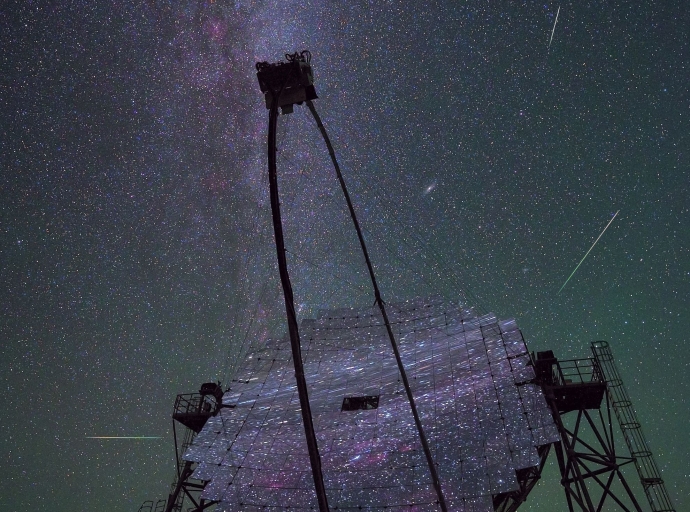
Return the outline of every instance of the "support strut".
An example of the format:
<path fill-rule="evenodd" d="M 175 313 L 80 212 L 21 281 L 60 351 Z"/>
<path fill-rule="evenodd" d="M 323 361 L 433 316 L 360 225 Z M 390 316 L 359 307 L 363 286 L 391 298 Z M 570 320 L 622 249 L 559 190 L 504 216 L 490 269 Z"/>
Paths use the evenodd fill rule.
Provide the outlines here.
<path fill-rule="evenodd" d="M 302 417 L 304 426 L 314 483 L 320 512 L 329 512 L 317 442 L 314 430 L 301 354 L 301 347 L 296 312 L 294 306 L 294 298 L 287 266 L 278 189 L 276 158 L 276 141 L 278 106 L 282 90 L 273 96 L 275 99 L 272 104 L 269 113 L 268 152 L 270 199 L 279 271 L 283 291 L 296 380 Z"/>

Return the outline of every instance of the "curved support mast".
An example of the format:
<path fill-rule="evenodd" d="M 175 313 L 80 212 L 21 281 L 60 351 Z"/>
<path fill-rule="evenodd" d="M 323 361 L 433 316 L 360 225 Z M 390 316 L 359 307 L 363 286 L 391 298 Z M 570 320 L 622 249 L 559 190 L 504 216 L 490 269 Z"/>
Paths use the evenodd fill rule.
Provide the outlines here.
<path fill-rule="evenodd" d="M 313 478 L 320 512 L 329 512 L 317 441 L 314 429 L 302 359 L 299 332 L 292 288 L 287 266 L 278 187 L 276 159 L 276 141 L 278 108 L 284 93 L 291 80 L 298 79 L 299 61 L 292 60 L 298 67 L 290 66 L 280 79 L 280 89 L 268 87 L 267 96 L 267 101 L 270 95 L 271 103 L 269 110 L 268 145 L 268 156 L 270 199 L 279 271 L 283 292 L 296 381 Z M 256 68 L 261 73 L 260 65 Z"/>
<path fill-rule="evenodd" d="M 314 118 L 325 141 L 347 204 L 360 244 L 366 263 L 374 291 L 375 301 L 381 313 L 406 393 L 414 419 L 418 434 L 421 442 L 433 483 L 442 512 L 447 512 L 447 507 L 436 467 L 416 406 L 413 395 L 395 338 L 380 291 L 362 232 L 343 177 L 336 159 L 335 153 L 324 126 L 311 100 L 307 100 L 306 103 Z"/>

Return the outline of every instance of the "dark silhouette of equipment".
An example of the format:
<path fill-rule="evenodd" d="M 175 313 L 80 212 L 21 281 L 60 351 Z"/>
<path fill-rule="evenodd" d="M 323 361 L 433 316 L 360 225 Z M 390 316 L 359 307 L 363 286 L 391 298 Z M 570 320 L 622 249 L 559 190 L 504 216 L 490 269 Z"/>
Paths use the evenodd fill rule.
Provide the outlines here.
<path fill-rule="evenodd" d="M 261 92 L 265 95 L 266 108 L 270 110 L 273 106 L 274 99 L 278 97 L 277 106 L 281 108 L 282 114 L 288 114 L 293 112 L 293 105 L 298 104 L 318 98 L 313 83 L 313 75 L 310 63 L 312 55 L 307 50 L 285 55 L 287 62 L 270 63 L 266 62 L 260 62 L 256 64 L 257 74 Z"/>
<path fill-rule="evenodd" d="M 607 393 L 630 454 L 634 459 L 639 478 L 651 508 L 652 512 L 674 512 L 674 508 L 658 467 L 652 454 L 634 410 L 629 396 L 617 369 L 609 344 L 605 341 L 597 341 L 592 343 L 592 351 L 607 385 Z"/>
<path fill-rule="evenodd" d="M 516 478 L 520 487 L 519 490 L 505 493 L 501 493 L 493 496 L 493 503 L 495 512 L 515 512 L 526 499 L 541 478 L 541 474 L 549 454 L 551 445 L 536 447 L 540 458 L 540 462 L 538 466 L 525 468 L 516 470 Z"/>
<path fill-rule="evenodd" d="M 176 474 L 167 500 L 146 501 L 139 507 L 139 512 L 182 512 L 185 503 L 191 503 L 191 508 L 186 508 L 187 512 L 199 512 L 213 506 L 217 502 L 203 499 L 198 496 L 205 487 L 205 482 L 193 479 L 192 475 L 196 467 L 195 462 L 182 460 L 182 456 L 192 443 L 196 435 L 202 430 L 208 419 L 216 415 L 224 407 L 233 407 L 222 405 L 223 390 L 220 383 L 209 382 L 202 384 L 198 393 L 179 394 L 176 398 L 173 413 L 173 432 L 176 454 Z M 179 437 L 176 423 L 180 423 L 184 428 Z"/>
<path fill-rule="evenodd" d="M 196 434 L 200 432 L 210 417 L 215 416 L 223 406 L 222 401 L 223 391 L 219 383 L 203 383 L 198 393 L 178 395 L 175 403 L 173 415 L 173 429 L 176 452 L 176 464 L 177 472 L 175 480 L 171 486 L 171 491 L 164 512 L 181 512 L 186 497 L 194 506 L 190 511 L 199 512 L 206 509 L 215 504 L 215 502 L 205 500 L 198 496 L 205 487 L 205 483 L 191 479 L 196 465 L 193 461 L 182 461 L 182 455 L 191 444 Z M 186 427 L 182 437 L 182 442 L 178 450 L 178 440 L 176 428 L 176 421 Z"/>
<path fill-rule="evenodd" d="M 223 392 L 221 386 L 215 383 L 203 383 L 198 393 L 178 395 L 174 407 L 173 419 L 177 421 L 189 429 L 197 433 L 202 429 L 209 417 L 213 416 L 219 411 L 222 406 L 222 396 Z"/>
<path fill-rule="evenodd" d="M 674 510 L 629 399 L 616 368 L 607 341 L 592 342 L 592 357 L 572 360 L 558 360 L 552 351 L 538 352 L 535 362 L 537 381 L 542 387 L 562 439 L 554 445 L 569 511 L 598 512 L 604 509 L 605 503 L 612 501 L 625 512 L 642 512 L 642 507 L 622 468 L 632 463 L 637 467 L 642 485 L 653 512 L 673 512 Z M 619 431 L 628 446 L 628 453 L 620 454 Z"/>

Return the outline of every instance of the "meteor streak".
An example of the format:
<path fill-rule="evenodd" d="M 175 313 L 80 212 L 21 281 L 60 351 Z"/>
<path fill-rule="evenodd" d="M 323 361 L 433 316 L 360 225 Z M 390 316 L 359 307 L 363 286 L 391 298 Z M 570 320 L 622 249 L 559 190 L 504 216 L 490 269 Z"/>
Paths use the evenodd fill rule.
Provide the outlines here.
<path fill-rule="evenodd" d="M 560 10 L 560 6 L 559 5 L 555 19 L 554 25 L 553 26 L 551 35 L 548 47 L 549 49 L 553 38 Z"/>
<path fill-rule="evenodd" d="M 85 438 L 90 439 L 161 439 L 161 436 L 85 436 Z"/>
<path fill-rule="evenodd" d="M 595 241 L 579 263 L 578 264 L 565 282 L 561 287 L 557 293 L 558 295 L 569 281 L 585 259 L 589 254 L 594 247 L 618 214 L 620 210 L 618 210 Z"/>

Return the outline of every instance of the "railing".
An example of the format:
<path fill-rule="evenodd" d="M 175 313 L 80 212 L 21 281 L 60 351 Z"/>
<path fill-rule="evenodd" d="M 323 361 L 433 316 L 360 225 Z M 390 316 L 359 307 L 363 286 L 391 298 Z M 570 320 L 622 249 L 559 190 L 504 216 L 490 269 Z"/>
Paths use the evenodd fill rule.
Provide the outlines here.
<path fill-rule="evenodd" d="M 595 358 L 585 358 L 587 359 L 561 360 L 552 366 L 552 377 L 554 385 L 563 386 L 571 384 L 596 383 L 604 382 L 603 376 L 599 365 Z"/>
<path fill-rule="evenodd" d="M 138 510 L 138 512 L 163 512 L 165 508 L 166 502 L 165 500 L 159 500 L 155 502 L 151 500 L 148 500 L 143 503 Z"/>
<path fill-rule="evenodd" d="M 215 402 L 213 397 L 209 395 L 202 395 L 198 393 L 193 393 L 189 394 L 178 394 L 174 406 L 174 413 L 188 414 L 197 413 L 212 413 L 215 407 Z"/>
<path fill-rule="evenodd" d="M 631 456 L 635 458 L 635 464 L 643 487 L 653 512 L 675 512 L 657 465 L 645 438 L 630 399 L 620 377 L 608 343 L 604 341 L 597 341 L 592 343 L 592 349 L 597 366 L 602 369 L 602 373 L 607 383 L 607 392 Z"/>
<path fill-rule="evenodd" d="M 149 501 L 145 501 L 140 507 L 137 512 L 152 512 L 153 510 L 154 502 L 150 500 Z"/>

